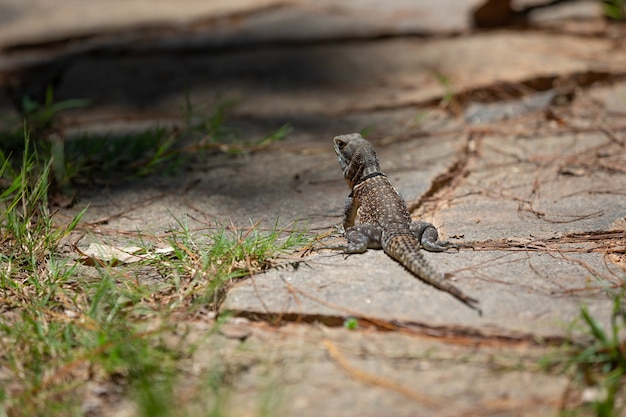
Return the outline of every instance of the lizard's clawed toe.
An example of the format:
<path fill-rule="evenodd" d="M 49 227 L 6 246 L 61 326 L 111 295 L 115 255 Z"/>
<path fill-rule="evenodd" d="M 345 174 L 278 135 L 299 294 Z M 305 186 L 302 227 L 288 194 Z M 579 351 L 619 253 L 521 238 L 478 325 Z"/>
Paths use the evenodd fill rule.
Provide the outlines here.
<path fill-rule="evenodd" d="M 434 242 L 426 241 L 422 241 L 421 246 L 425 249 L 431 252 L 443 252 L 451 250 L 459 250 L 459 245 L 455 243 L 447 241 L 438 241 Z"/>

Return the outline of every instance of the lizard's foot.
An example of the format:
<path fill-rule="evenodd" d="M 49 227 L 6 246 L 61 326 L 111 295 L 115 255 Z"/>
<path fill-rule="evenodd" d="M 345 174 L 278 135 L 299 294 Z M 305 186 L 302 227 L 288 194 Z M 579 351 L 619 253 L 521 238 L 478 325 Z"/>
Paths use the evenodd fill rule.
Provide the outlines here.
<path fill-rule="evenodd" d="M 310 249 L 310 252 L 318 252 L 324 250 L 330 250 L 334 252 L 330 256 L 342 255 L 345 260 L 346 258 L 353 253 L 347 252 L 348 244 L 331 244 L 329 245 L 323 245 L 315 247 Z"/>
<path fill-rule="evenodd" d="M 349 240 L 348 245 L 344 246 L 344 250 L 343 251 L 345 255 L 356 254 L 365 253 L 367 250 L 367 241 L 364 242 L 360 241 Z"/>
<path fill-rule="evenodd" d="M 342 252 L 346 257 L 351 254 L 356 254 L 363 253 L 367 251 L 367 245 L 363 246 L 363 245 L 357 242 L 350 242 L 350 241 L 346 243 L 325 245 L 315 247 L 314 249 L 315 251 L 322 250 L 329 250 Z"/>
<path fill-rule="evenodd" d="M 344 244 L 326 245 L 315 248 L 317 250 L 330 250 L 338 252 L 337 254 L 343 255 L 344 259 L 348 258 L 350 255 L 363 253 L 367 251 L 366 247 L 363 251 L 360 246 L 358 247 L 351 246 L 348 241 L 348 244 Z"/>
<path fill-rule="evenodd" d="M 420 242 L 421 245 L 425 250 L 433 252 L 443 252 L 452 249 L 457 249 L 458 251 L 459 246 L 453 242 L 439 240 L 438 232 L 434 225 L 430 224 L 430 223 L 418 221 L 411 224 L 411 230 Z"/>
<path fill-rule="evenodd" d="M 345 250 L 347 246 L 344 244 L 332 244 L 328 245 L 323 245 L 312 248 L 312 251 L 326 250 L 341 251 L 345 251 Z"/>
<path fill-rule="evenodd" d="M 380 228 L 371 224 L 360 224 L 362 225 L 353 226 L 347 229 L 345 234 L 348 244 L 343 253 L 352 254 L 366 252 L 368 248 L 373 249 L 381 249 L 381 238 L 382 232 Z"/>
<path fill-rule="evenodd" d="M 426 240 L 421 240 L 421 246 L 425 249 L 432 252 L 442 252 L 454 249 L 458 251 L 460 247 L 458 244 L 452 242 L 446 241 L 437 241 L 433 242 Z"/>

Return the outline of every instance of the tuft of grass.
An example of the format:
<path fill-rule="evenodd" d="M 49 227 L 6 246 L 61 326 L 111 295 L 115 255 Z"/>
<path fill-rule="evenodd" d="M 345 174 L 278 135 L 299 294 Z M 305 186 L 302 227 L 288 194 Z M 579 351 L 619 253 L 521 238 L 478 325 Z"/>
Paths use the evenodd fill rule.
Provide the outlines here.
<path fill-rule="evenodd" d="M 76 183 L 105 183 L 119 181 L 136 177 L 147 176 L 158 172 L 164 175 L 171 175 L 177 172 L 186 161 L 183 154 L 178 151 L 179 143 L 179 137 L 170 129 L 158 126 L 138 132 L 123 134 L 107 134 L 101 135 L 87 134 L 68 140 L 65 145 L 66 155 L 66 170 L 68 179 Z"/>
<path fill-rule="evenodd" d="M 178 229 L 164 236 L 140 236 L 139 262 L 123 264 L 97 259 L 90 264 L 82 264 L 62 253 L 61 241 L 79 225 L 84 211 L 75 216 L 68 224 L 58 225 L 48 207 L 51 162 L 42 157 L 26 135 L 20 163 L 13 162 L 10 155 L 0 154 L 0 173 L 7 182 L 0 196 L 2 211 L 0 217 L 0 416 L 55 416 L 82 415 L 94 412 L 87 400 L 93 387 L 109 399 L 107 407 L 128 398 L 141 416 L 178 416 L 186 406 L 178 396 L 177 387 L 190 376 L 181 372 L 181 365 L 195 348 L 176 327 L 208 309 L 216 310 L 225 287 L 229 282 L 269 267 L 276 256 L 309 242 L 305 232 L 280 229 L 277 224 L 263 231 L 257 222 L 246 228 L 220 227 L 213 230 L 192 230 L 184 219 L 178 219 Z M 224 397 L 232 384 L 231 369 L 217 367 L 198 377 L 199 385 L 205 376 L 212 385 L 199 389 L 198 396 L 214 398 L 212 415 L 223 415 Z M 155 271 L 158 278 L 154 279 L 146 275 L 146 270 Z"/>
<path fill-rule="evenodd" d="M 30 382 L 28 389 L 36 393 L 46 377 L 45 370 L 48 358 L 53 354 L 63 355 L 68 350 L 62 339 L 70 334 L 70 330 L 53 338 L 63 321 L 62 299 L 63 287 L 68 285 L 72 269 L 64 266 L 57 255 L 56 248 L 61 239 L 76 227 L 84 211 L 75 216 L 69 224 L 60 226 L 55 224 L 49 211 L 47 202 L 50 162 L 41 161 L 38 153 L 32 148 L 29 135 L 25 134 L 25 141 L 20 170 L 12 170 L 10 158 L 0 153 L 2 167 L 0 171 L 9 184 L 0 195 L 2 210 L 0 217 L 0 350 L 0 368 L 8 369 L 13 376 L 10 384 L 0 384 L 0 398 L 6 398 L 9 410 L 13 409 L 11 405 L 14 400 L 12 387 L 19 385 L 19 381 L 27 378 Z M 29 405 L 18 402 L 28 416 Z"/>
<path fill-rule="evenodd" d="M 43 144 L 47 145 L 47 152 L 49 153 L 52 166 L 51 172 L 56 180 L 57 186 L 69 190 L 65 166 L 64 138 L 60 135 L 57 120 L 57 115 L 62 112 L 69 109 L 85 107 L 89 104 L 89 100 L 77 99 L 73 99 L 55 102 L 53 88 L 50 84 L 46 90 L 46 95 L 43 105 L 32 100 L 28 97 L 22 98 L 22 108 L 26 125 L 28 131 L 34 134 L 45 138 Z"/>
<path fill-rule="evenodd" d="M 433 71 L 433 75 L 441 86 L 444 92 L 443 98 L 440 103 L 440 107 L 451 110 L 455 114 L 460 114 L 461 110 L 455 94 L 454 87 L 451 79 L 447 76 L 437 71 Z"/>
<path fill-rule="evenodd" d="M 137 132 L 122 134 L 103 134 L 87 133 L 66 138 L 64 127 L 58 115 L 69 109 L 84 107 L 89 104 L 87 100 L 74 99 L 55 102 L 53 91 L 49 86 L 43 103 L 38 103 L 25 96 L 22 105 L 26 129 L 39 139 L 36 144 L 42 157 L 51 162 L 49 173 L 55 182 L 55 187 L 67 196 L 75 193 L 73 185 L 84 183 L 106 183 L 151 175 L 174 175 L 189 162 L 209 152 L 222 152 L 233 155 L 259 150 L 273 143 L 284 139 L 291 131 L 291 127 L 285 124 L 259 140 L 244 140 L 237 130 L 228 126 L 229 113 L 235 104 L 231 102 L 222 103 L 211 109 L 192 105 L 188 95 L 181 116 L 181 125 L 170 127 L 155 127 Z M 21 128 L 0 132 L 0 154 L 21 154 L 23 139 Z"/>
<path fill-rule="evenodd" d="M 586 342 L 576 342 L 572 341 L 562 349 L 558 357 L 546 359 L 546 365 L 562 367 L 563 371 L 571 373 L 573 386 L 580 390 L 580 398 L 574 401 L 579 403 L 579 409 L 563 410 L 562 415 L 586 415 L 591 412 L 598 417 L 614 417 L 621 416 L 626 408 L 626 342 L 624 331 L 626 331 L 626 310 L 624 304 L 624 293 L 614 295 L 610 327 L 606 329 L 592 316 L 586 306 L 582 306 L 580 312 L 580 318 L 584 326 Z"/>
<path fill-rule="evenodd" d="M 232 226 L 228 228 L 221 226 L 205 233 L 192 232 L 186 222 L 177 220 L 180 229 L 168 235 L 167 242 L 173 250 L 171 254 L 155 259 L 156 263 L 161 269 L 166 268 L 165 274 L 176 276 L 179 287 L 174 295 L 186 303 L 191 302 L 191 306 L 217 306 L 223 294 L 224 285 L 233 280 L 247 276 L 271 266 L 271 260 L 283 253 L 308 244 L 310 239 L 303 230 L 288 231 L 280 229 L 276 223 L 270 230 L 261 231 L 256 223 L 244 230 Z"/>
<path fill-rule="evenodd" d="M 106 183 L 153 175 L 175 175 L 185 166 L 209 153 L 221 152 L 232 155 L 259 150 L 273 143 L 284 139 L 292 130 L 289 126 L 285 125 L 258 140 L 252 141 L 242 141 L 236 132 L 221 125 L 225 119 L 222 108 L 218 106 L 216 110 L 193 124 L 187 121 L 182 127 L 156 127 L 138 132 L 123 134 L 108 134 L 102 135 L 86 134 L 65 142 L 66 177 L 65 182 L 72 181 L 76 183 Z"/>
<path fill-rule="evenodd" d="M 13 170 L 10 158 L 0 151 L 0 176 L 6 181 L 7 186 L 0 195 L 0 202 L 3 206 L 3 210 L 0 216 L 0 224 L 2 228 L 2 234 L 3 256 L 15 255 L 20 264 L 31 268 L 33 272 L 37 270 L 36 266 L 45 256 L 53 251 L 60 239 L 72 231 L 80 220 L 85 211 L 79 213 L 67 226 L 60 228 L 54 226 L 48 207 L 49 176 L 51 161 L 46 161 L 42 159 L 35 148 L 31 150 L 31 142 L 29 134 L 25 132 L 24 149 L 19 170 Z"/>
<path fill-rule="evenodd" d="M 54 92 L 52 86 L 47 86 L 44 103 L 41 104 L 27 97 L 22 98 L 22 107 L 27 125 L 29 131 L 37 134 L 46 129 L 54 127 L 56 116 L 61 112 L 65 110 L 84 107 L 89 104 L 89 100 L 79 99 L 73 99 L 55 102 L 54 97 Z"/>

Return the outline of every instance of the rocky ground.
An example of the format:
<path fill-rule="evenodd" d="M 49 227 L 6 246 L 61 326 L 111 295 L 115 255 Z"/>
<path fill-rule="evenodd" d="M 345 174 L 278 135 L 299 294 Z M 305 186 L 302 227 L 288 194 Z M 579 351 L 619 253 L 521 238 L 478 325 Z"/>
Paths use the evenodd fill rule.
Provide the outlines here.
<path fill-rule="evenodd" d="M 626 54 L 624 25 L 605 21 L 597 2 L 566 2 L 557 6 L 500 14 L 493 12 L 504 28 L 476 29 L 475 7 L 465 2 L 377 2 L 238 1 L 227 7 L 187 0 L 170 10 L 167 2 L 110 2 L 110 13 L 98 13 L 102 5 L 66 0 L 51 6 L 43 0 L 0 3 L 0 79 L 7 94 L 0 108 L 5 113 L 15 112 L 15 101 L 27 92 L 35 96 L 52 82 L 57 99 L 88 98 L 92 105 L 63 114 L 67 135 L 88 131 L 132 131 L 158 123 L 177 123 L 186 100 L 208 108 L 234 101 L 229 123 L 251 142 L 288 123 L 292 130 L 285 140 L 235 157 L 219 152 L 194 160 L 174 175 L 137 178 L 122 183 L 78 187 L 79 203 L 59 213 L 68 216 L 90 205 L 84 222 L 94 225 L 80 243 L 120 241 L 129 232 L 161 233 L 173 227 L 175 218 L 188 218 L 191 225 L 272 223 L 296 224 L 324 236 L 318 246 L 341 242 L 336 232 L 347 190 L 330 142 L 335 135 L 365 130 L 377 149 L 382 167 L 408 203 L 413 217 L 436 223 L 443 237 L 463 245 L 459 252 L 424 254 L 436 269 L 450 275 L 460 289 L 481 301 L 482 317 L 450 296 L 417 280 L 379 250 L 348 257 L 320 248 L 281 259 L 280 266 L 231 286 L 220 309 L 237 315 L 215 335 L 207 322 L 190 323 L 201 345 L 188 364 L 198 370 L 218 362 L 238 370 L 228 409 L 233 416 L 259 415 L 261 407 L 271 407 L 268 415 L 345 416 L 463 415 L 532 416 L 553 415 L 584 400 L 565 374 L 547 371 L 538 364 L 565 340 L 585 332 L 577 323 L 583 303 L 599 321 L 608 324 L 613 304 L 609 291 L 623 289 L 626 233 Z M 93 408 L 100 415 L 129 415 L 133 408 L 124 402 L 103 406 L 94 393 Z M 341 326 L 351 316 L 359 319 L 358 330 Z"/>

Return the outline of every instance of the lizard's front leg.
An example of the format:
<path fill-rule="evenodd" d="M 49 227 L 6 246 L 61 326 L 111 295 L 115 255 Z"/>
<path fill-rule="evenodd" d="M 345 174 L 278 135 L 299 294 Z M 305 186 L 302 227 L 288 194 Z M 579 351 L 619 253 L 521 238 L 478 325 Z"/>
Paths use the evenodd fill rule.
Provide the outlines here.
<path fill-rule="evenodd" d="M 447 241 L 442 241 L 438 239 L 438 233 L 436 227 L 430 223 L 421 221 L 411 222 L 410 229 L 420 243 L 423 248 L 432 252 L 442 252 L 454 248 L 458 248 L 457 244 Z"/>
<path fill-rule="evenodd" d="M 359 200 L 351 196 L 347 197 L 344 208 L 344 212 L 343 225 L 347 244 L 344 248 L 344 253 L 349 254 L 362 253 L 366 252 L 368 248 L 375 249 L 382 249 L 381 243 L 382 229 L 376 225 L 367 223 L 363 224 L 355 225 L 355 222 L 360 204 Z"/>
<path fill-rule="evenodd" d="M 359 224 L 359 225 L 348 228 L 345 233 L 348 243 L 344 250 L 346 254 L 362 253 L 366 252 L 368 248 L 375 249 L 381 249 L 382 247 L 381 243 L 382 229 L 374 224 Z"/>
<path fill-rule="evenodd" d="M 342 225 L 345 233 L 350 227 L 354 226 L 357 215 L 359 204 L 358 200 L 354 199 L 350 194 L 346 199 L 344 207 L 344 212 Z"/>

